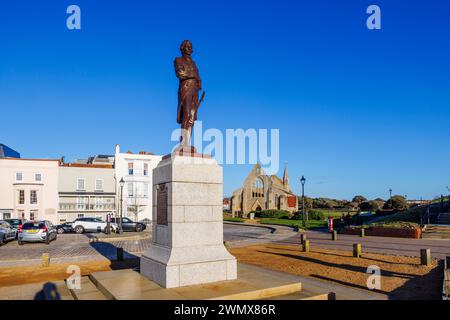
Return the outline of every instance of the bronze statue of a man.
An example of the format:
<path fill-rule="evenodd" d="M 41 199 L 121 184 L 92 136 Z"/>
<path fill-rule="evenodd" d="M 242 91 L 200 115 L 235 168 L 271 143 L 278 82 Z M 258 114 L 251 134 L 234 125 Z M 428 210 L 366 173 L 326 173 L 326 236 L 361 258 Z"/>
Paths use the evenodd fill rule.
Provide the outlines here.
<path fill-rule="evenodd" d="M 204 92 L 201 99 L 199 99 L 199 92 L 202 88 L 202 84 L 197 67 L 191 56 L 193 52 L 192 43 L 188 40 L 186 40 L 181 44 L 180 49 L 183 56 L 176 58 L 174 62 L 176 75 L 179 79 L 178 102 L 177 122 L 181 124 L 182 132 L 180 139 L 180 148 L 183 150 L 186 146 L 186 149 L 192 148 L 190 142 L 194 123 L 197 119 L 197 115 L 198 109 L 204 97 Z"/>

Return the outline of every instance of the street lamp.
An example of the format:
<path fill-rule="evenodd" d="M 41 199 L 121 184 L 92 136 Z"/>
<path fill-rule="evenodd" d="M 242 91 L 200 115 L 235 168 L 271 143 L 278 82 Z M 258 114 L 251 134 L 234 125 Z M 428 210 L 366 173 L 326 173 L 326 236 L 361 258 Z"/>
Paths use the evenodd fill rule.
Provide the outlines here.
<path fill-rule="evenodd" d="M 123 204 L 123 189 L 125 182 L 123 178 L 123 176 L 119 182 L 120 188 L 120 212 L 119 229 L 119 233 L 121 234 L 123 233 L 122 222 Z"/>
<path fill-rule="evenodd" d="M 392 191 L 394 191 L 390 188 L 389 190 L 390 196 L 389 200 L 391 208 L 392 208 Z"/>
<path fill-rule="evenodd" d="M 302 210 L 303 224 L 304 228 L 306 228 L 305 213 L 305 209 L 304 192 L 304 187 L 306 180 L 304 176 L 303 175 L 301 179 L 300 179 L 302 186 Z"/>

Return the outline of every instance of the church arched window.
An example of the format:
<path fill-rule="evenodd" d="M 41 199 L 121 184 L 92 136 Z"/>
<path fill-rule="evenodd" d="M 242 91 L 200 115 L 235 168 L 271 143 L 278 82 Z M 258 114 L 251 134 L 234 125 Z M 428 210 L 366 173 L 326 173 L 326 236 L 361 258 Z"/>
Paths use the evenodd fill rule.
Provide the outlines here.
<path fill-rule="evenodd" d="M 264 183 L 262 179 L 258 177 L 255 180 L 252 187 L 252 193 L 253 197 L 261 198 L 264 197 Z"/>

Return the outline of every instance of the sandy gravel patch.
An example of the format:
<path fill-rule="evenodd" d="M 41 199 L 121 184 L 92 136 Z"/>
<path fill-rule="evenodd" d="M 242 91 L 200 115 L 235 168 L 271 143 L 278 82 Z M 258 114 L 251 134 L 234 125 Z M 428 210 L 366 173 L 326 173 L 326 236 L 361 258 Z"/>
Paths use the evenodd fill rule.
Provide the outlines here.
<path fill-rule="evenodd" d="M 418 258 L 368 253 L 363 253 L 362 258 L 353 258 L 352 252 L 337 250 L 314 248 L 308 253 L 301 252 L 300 247 L 289 245 L 262 244 L 247 247 L 230 249 L 231 253 L 236 256 L 239 262 L 247 263 L 297 275 L 310 277 L 356 288 L 367 290 L 367 280 L 370 275 L 366 273 L 369 266 L 376 265 L 381 269 L 381 290 L 375 290 L 375 292 L 386 294 L 392 299 L 441 299 L 443 266 L 437 260 L 433 260 L 432 267 L 421 266 Z"/>

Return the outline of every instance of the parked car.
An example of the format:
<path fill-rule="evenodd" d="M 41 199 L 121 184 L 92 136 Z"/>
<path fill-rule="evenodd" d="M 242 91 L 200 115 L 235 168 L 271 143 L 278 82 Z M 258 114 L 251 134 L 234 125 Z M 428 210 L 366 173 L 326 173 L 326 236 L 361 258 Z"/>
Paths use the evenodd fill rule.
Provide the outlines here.
<path fill-rule="evenodd" d="M 138 222 L 133 222 L 131 219 L 124 217 L 122 219 L 122 227 L 123 231 L 137 232 L 141 232 L 145 230 L 146 229 L 146 225 L 142 223 Z M 119 226 L 120 220 L 120 218 L 112 218 L 111 221 Z"/>
<path fill-rule="evenodd" d="M 18 230 L 12 226 L 11 225 L 11 224 L 5 221 L 0 221 L 0 246 L 4 244 L 6 244 L 7 241 L 15 240 L 17 235 Z"/>
<path fill-rule="evenodd" d="M 72 224 L 73 229 L 76 233 L 81 234 L 87 232 L 105 232 L 106 234 L 107 223 L 98 218 L 77 218 Z M 116 233 L 118 229 L 116 224 L 112 223 L 111 224 L 111 231 Z"/>
<path fill-rule="evenodd" d="M 19 226 L 25 223 L 26 221 L 27 220 L 19 219 L 5 219 L 4 221 L 8 222 L 10 225 L 17 229 L 19 229 Z"/>
<path fill-rule="evenodd" d="M 64 223 L 56 226 L 57 233 L 60 234 L 66 233 L 70 233 L 74 232 L 73 226 L 73 222 L 66 222 Z"/>
<path fill-rule="evenodd" d="M 45 242 L 46 244 L 50 244 L 50 242 L 57 239 L 57 233 L 56 229 L 50 221 L 29 221 L 20 226 L 18 236 L 18 244 L 22 245 L 26 242 Z"/>

